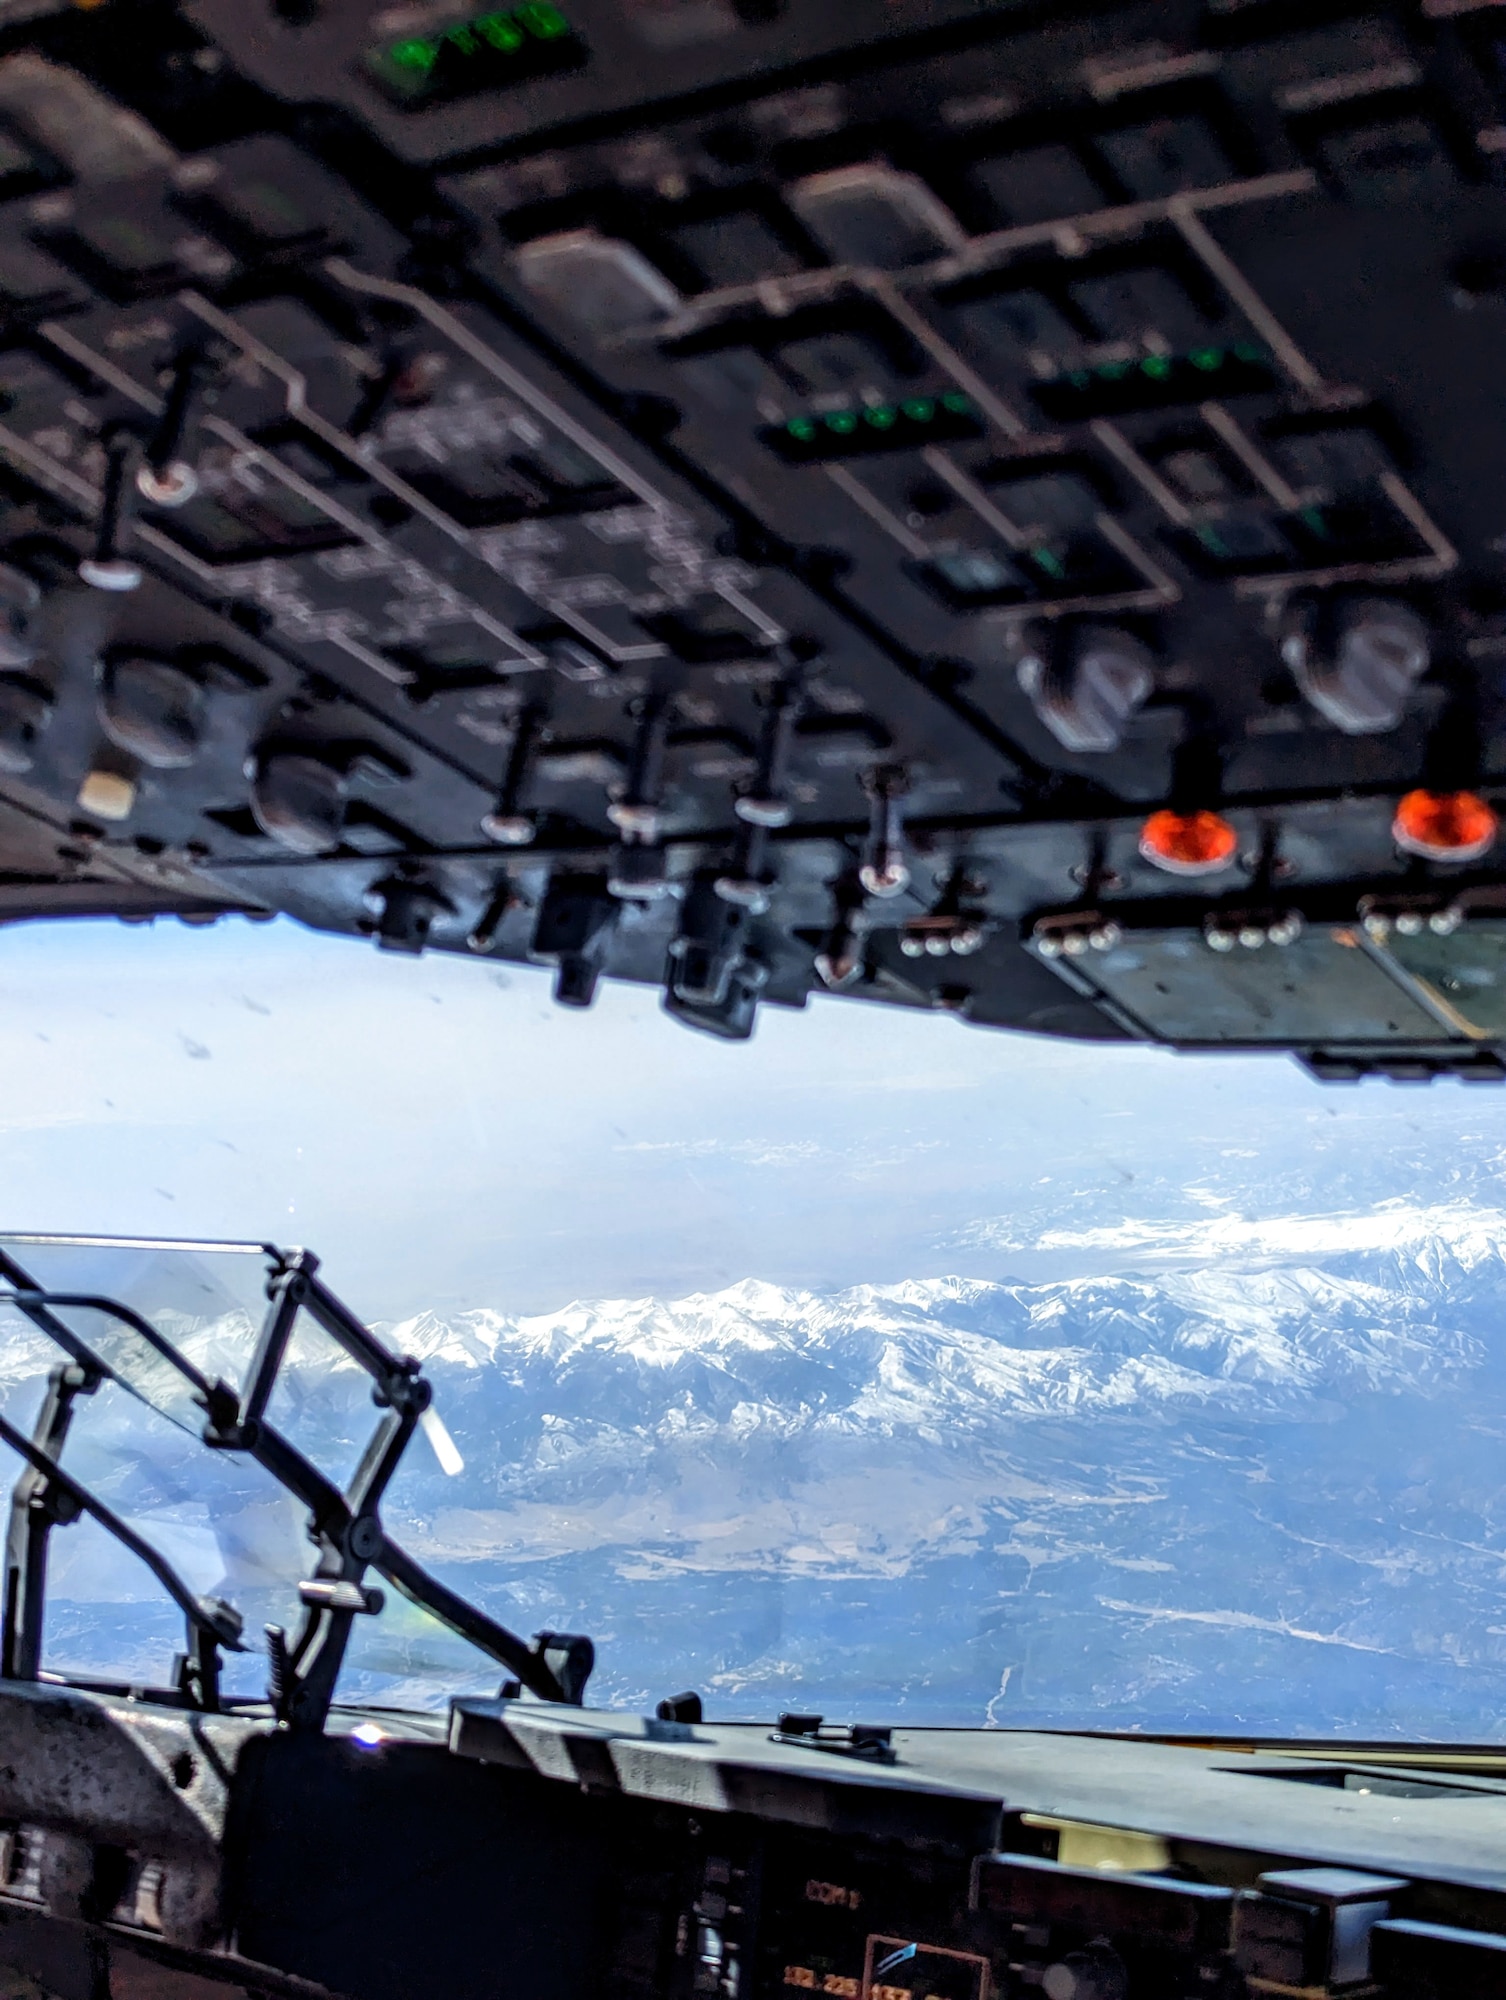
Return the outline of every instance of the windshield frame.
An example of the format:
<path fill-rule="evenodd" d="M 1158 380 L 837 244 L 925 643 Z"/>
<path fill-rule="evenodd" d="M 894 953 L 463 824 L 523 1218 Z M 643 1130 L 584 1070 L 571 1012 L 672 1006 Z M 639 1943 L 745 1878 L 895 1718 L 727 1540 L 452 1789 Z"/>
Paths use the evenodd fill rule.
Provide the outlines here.
<path fill-rule="evenodd" d="M 417 1427 L 425 1425 L 441 1457 L 455 1448 L 432 1409 L 432 1390 L 417 1361 L 391 1352 L 318 1277 L 319 1259 L 306 1250 L 254 1244 L 217 1245 L 178 1240 L 37 1234 L 0 1236 L 0 1302 L 13 1305 L 69 1357 L 49 1378 L 49 1392 L 31 1440 L 0 1418 L 0 1440 L 22 1455 L 24 1470 L 14 1491 L 0 1652 L 0 1678 L 39 1680 L 51 1532 L 86 1513 L 148 1566 L 186 1616 L 189 1640 L 167 1699 L 212 1712 L 221 1709 L 219 1648 L 242 1650 L 240 1614 L 224 1600 L 195 1598 L 168 1561 L 60 1465 L 78 1398 L 111 1381 L 181 1429 L 184 1425 L 57 1315 L 70 1309 L 102 1314 L 141 1340 L 188 1384 L 206 1420 L 199 1440 L 206 1449 L 247 1455 L 309 1510 L 309 1534 L 319 1553 L 313 1575 L 298 1582 L 302 1624 L 292 1638 L 281 1626 L 268 1626 L 269 1702 L 276 1718 L 300 1729 L 322 1730 L 330 1711 L 356 1616 L 380 1616 L 385 1595 L 364 1581 L 369 1567 L 435 1619 L 498 1663 L 542 1701 L 580 1705 L 594 1660 L 592 1642 L 578 1635 L 540 1634 L 531 1647 L 433 1576 L 386 1534 L 379 1505 Z M 69 1250 L 119 1249 L 256 1255 L 265 1258 L 267 1309 L 243 1384 L 209 1380 L 168 1337 L 132 1308 L 99 1293 L 45 1290 L 9 1252 L 12 1245 Z M 344 1490 L 317 1468 L 266 1415 L 298 1318 L 305 1313 L 370 1377 L 380 1417 Z"/>

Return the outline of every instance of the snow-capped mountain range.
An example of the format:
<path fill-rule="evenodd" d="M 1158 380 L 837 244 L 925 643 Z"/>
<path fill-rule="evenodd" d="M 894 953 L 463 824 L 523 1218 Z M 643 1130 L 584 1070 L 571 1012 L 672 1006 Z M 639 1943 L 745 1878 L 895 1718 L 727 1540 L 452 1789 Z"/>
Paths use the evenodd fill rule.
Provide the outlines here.
<path fill-rule="evenodd" d="M 1103 1228 L 1092 1246 L 1104 1274 L 1035 1284 L 940 1276 L 832 1292 L 792 1291 L 754 1280 L 686 1298 L 575 1302 L 547 1315 L 422 1314 L 379 1330 L 422 1362 L 467 1464 L 451 1479 L 417 1440 L 387 1507 L 389 1525 L 415 1552 L 515 1626 L 590 1630 L 600 1650 L 594 1698 L 636 1703 L 694 1685 L 725 1715 L 814 1706 L 845 1717 L 1496 1738 L 1506 1649 L 1506 1217 L 1463 1202 L 1341 1215 Z M 294 1510 L 247 1469 L 205 1453 L 110 1390 L 81 1424 L 74 1461 L 204 1588 L 220 1585 L 256 1618 L 275 1612 L 305 1551 Z M 87 1666 L 171 1644 L 171 1618 L 82 1528 L 58 1544 L 56 1633 L 60 1660 Z M 311 1335 L 298 1348 L 274 1414 L 323 1464 L 347 1472 L 375 1416 L 363 1378 Z M 389 1699 L 433 1701 L 496 1676 L 404 1610 L 362 1629 L 351 1686 Z M 238 1374 L 252 1331 L 233 1311 L 194 1319 L 161 1307 L 159 1317 L 210 1373 Z M 34 1337 L 4 1329 L 0 1382 L 14 1411 L 43 1363 Z M 138 1380 L 162 1399 L 167 1385 L 141 1360 Z"/>

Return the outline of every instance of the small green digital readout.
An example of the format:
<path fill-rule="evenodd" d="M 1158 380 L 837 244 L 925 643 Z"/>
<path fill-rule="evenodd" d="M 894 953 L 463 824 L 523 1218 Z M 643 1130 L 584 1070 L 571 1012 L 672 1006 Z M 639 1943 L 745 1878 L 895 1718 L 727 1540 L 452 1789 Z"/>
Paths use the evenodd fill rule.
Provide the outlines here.
<path fill-rule="evenodd" d="M 910 397 L 903 400 L 831 410 L 819 415 L 801 415 L 762 431 L 762 440 L 788 462 L 807 463 L 914 448 L 920 444 L 967 441 L 984 435 L 984 427 L 970 398 L 961 392 L 949 391 L 942 394 Z"/>
<path fill-rule="evenodd" d="M 480 90 L 501 87 L 560 69 L 578 66 L 586 57 L 585 45 L 567 16 L 547 0 L 528 0 L 526 5 L 487 11 L 428 34 L 407 36 L 367 52 L 367 69 L 402 103 L 415 105 Z"/>

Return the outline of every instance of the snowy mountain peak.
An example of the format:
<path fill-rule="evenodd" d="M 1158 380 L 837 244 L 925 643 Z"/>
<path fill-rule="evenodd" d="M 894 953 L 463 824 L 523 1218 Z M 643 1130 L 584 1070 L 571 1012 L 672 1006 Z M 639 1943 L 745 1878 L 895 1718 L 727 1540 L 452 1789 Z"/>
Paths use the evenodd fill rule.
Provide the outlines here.
<path fill-rule="evenodd" d="M 1500 1216 L 1442 1205 L 1288 1231 L 1214 1215 L 1152 1241 L 1123 1225 L 1094 1273 L 1039 1283 L 944 1275 L 818 1291 L 749 1279 L 677 1298 L 580 1299 L 544 1314 L 424 1311 L 377 1331 L 424 1364 L 466 1464 L 453 1478 L 418 1441 L 389 1494 L 385 1517 L 399 1539 L 521 1630 L 591 1630 L 603 1644 L 599 1695 L 640 1705 L 672 1685 L 706 1687 L 721 1711 L 767 1714 L 797 1702 L 832 1713 L 1236 1729 L 1323 1725 L 1360 1733 L 1488 1735 L 1506 1655 L 1506 1538 L 1498 1469 L 1506 1409 Z M 281 1616 L 272 1583 L 308 1560 L 299 1511 L 235 1455 L 214 1453 L 207 1502 L 194 1410 L 177 1430 L 151 1422 L 131 1400 L 106 1389 L 80 1413 L 69 1458 L 205 1588 L 226 1586 L 252 1621 Z M 272 1415 L 319 1464 L 346 1478 L 375 1417 L 355 1366 L 317 1329 L 299 1332 Z M 59 1633 L 101 1633 L 97 1665 L 118 1669 L 122 1605 L 153 1591 L 112 1558 L 92 1573 L 86 1535 L 58 1538 Z M 443 1699 L 473 1666 L 391 1606 L 361 1656 L 371 1691 Z M 207 1371 L 238 1378 L 255 1334 L 245 1315 L 170 1323 Z M 0 1339 L 1 1386 L 34 1394 L 53 1353 L 34 1328 L 12 1319 Z"/>

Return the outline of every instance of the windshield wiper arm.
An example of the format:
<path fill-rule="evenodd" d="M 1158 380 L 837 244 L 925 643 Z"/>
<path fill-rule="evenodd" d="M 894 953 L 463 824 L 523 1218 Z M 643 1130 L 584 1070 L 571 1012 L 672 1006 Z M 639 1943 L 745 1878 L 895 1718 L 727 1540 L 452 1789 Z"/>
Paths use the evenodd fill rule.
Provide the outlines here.
<path fill-rule="evenodd" d="M 8 1297 L 32 1317 L 32 1308 L 64 1307 L 93 1311 L 115 1318 L 131 1328 L 191 1385 L 201 1398 L 210 1395 L 212 1386 L 206 1377 L 153 1325 L 130 1307 L 100 1295 L 51 1292 L 16 1287 L 10 1295 L 0 1294 L 0 1303 Z M 111 1370 L 114 1379 L 126 1387 L 132 1386 Z"/>
<path fill-rule="evenodd" d="M 165 1557 L 42 1447 L 0 1414 L 0 1441 L 17 1453 L 43 1482 L 42 1489 L 31 1488 L 30 1505 L 44 1507 L 54 1523 L 87 1514 L 149 1569 L 183 1614 L 188 1628 L 188 1652 L 181 1691 L 194 1694 L 202 1708 L 218 1706 L 219 1650 L 243 1651 L 243 1619 L 233 1606 L 218 1598 L 194 1594 Z"/>
<path fill-rule="evenodd" d="M 101 1380 L 109 1381 L 169 1423 L 193 1436 L 188 1427 L 159 1407 L 130 1378 L 111 1365 L 51 1310 L 54 1305 L 93 1310 L 114 1317 L 147 1339 L 156 1352 L 179 1371 L 202 1396 L 210 1392 L 210 1385 L 174 1346 L 138 1314 L 115 1301 L 94 1295 L 49 1293 L 35 1286 L 25 1272 L 0 1250 L 0 1277 L 13 1287 L 9 1292 L 0 1292 L 0 1304 L 13 1304 L 93 1379 L 85 1393 L 92 1393 Z"/>

